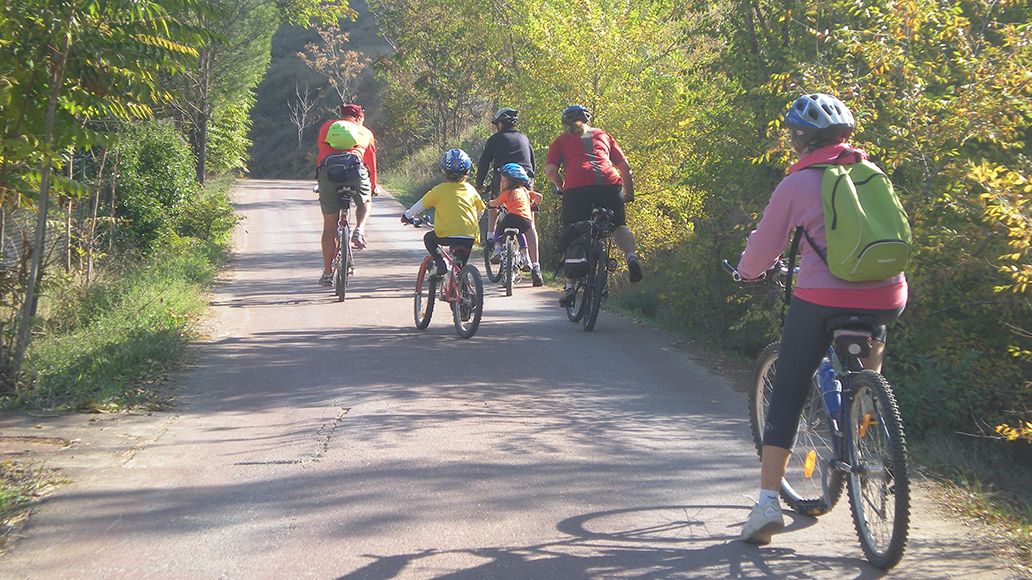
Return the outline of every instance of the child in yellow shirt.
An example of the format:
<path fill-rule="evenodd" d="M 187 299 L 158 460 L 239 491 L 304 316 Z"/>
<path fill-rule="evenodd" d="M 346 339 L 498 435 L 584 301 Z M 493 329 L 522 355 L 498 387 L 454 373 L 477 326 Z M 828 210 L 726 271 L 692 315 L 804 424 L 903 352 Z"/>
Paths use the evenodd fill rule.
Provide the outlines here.
<path fill-rule="evenodd" d="M 446 181 L 434 187 L 403 214 L 402 222 L 409 223 L 416 215 L 431 207 L 435 207 L 434 229 L 424 236 L 424 244 L 434 261 L 436 270 L 428 274 L 440 276 L 447 271 L 440 245 L 464 248 L 461 258 L 462 265 L 466 262 L 474 244 L 478 242 L 480 233 L 479 218 L 485 208 L 483 200 L 475 188 L 466 182 L 472 163 L 468 155 L 460 149 L 451 149 L 442 156 L 440 163 Z"/>

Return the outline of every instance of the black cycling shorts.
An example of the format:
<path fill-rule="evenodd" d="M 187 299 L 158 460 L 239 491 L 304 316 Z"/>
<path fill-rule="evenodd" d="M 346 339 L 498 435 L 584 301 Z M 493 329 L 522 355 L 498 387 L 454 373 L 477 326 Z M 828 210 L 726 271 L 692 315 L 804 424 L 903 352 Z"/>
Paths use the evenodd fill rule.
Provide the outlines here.
<path fill-rule="evenodd" d="M 561 218 L 564 226 L 581 221 L 590 220 L 593 208 L 600 207 L 613 210 L 613 216 L 610 220 L 614 227 L 626 225 L 626 217 L 621 185 L 588 185 L 564 190 L 562 194 L 562 203 Z"/>

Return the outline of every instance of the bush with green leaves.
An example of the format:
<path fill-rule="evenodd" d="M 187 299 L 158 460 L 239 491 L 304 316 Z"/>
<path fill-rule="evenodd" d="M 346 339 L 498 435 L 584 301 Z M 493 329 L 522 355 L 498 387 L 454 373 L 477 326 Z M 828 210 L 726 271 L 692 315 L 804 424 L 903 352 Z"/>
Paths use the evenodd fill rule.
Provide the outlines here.
<path fill-rule="evenodd" d="M 116 189 L 116 216 L 119 220 L 119 242 L 125 248 L 148 252 L 159 238 L 173 231 L 176 216 L 185 204 L 198 194 L 199 187 L 195 182 L 195 161 L 189 148 L 170 120 L 153 120 L 127 126 L 117 138 L 116 149 L 119 161 Z"/>

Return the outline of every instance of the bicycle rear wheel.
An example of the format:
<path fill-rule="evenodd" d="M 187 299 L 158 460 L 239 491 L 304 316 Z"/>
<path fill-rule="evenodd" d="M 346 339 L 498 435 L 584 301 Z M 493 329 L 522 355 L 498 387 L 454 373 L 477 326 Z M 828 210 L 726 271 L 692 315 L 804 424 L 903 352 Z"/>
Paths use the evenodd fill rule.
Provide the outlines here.
<path fill-rule="evenodd" d="M 489 240 L 484 244 L 484 248 L 483 252 L 484 256 L 485 271 L 490 282 L 495 283 L 499 282 L 502 278 L 502 267 L 501 262 L 492 264 L 491 259 L 494 251 L 487 248 L 493 247 L 493 242 Z"/>
<path fill-rule="evenodd" d="M 457 301 L 452 303 L 453 317 L 456 330 L 460 337 L 469 338 L 473 336 L 479 325 L 483 310 L 483 286 L 481 277 L 478 270 L 472 265 L 466 265 L 459 272 L 457 276 Z"/>
<path fill-rule="evenodd" d="M 351 266 L 351 254 L 349 245 L 350 239 L 350 230 L 349 225 L 338 226 L 338 252 L 335 260 L 334 287 L 338 302 L 345 301 L 347 284 Z"/>
<path fill-rule="evenodd" d="M 575 323 L 580 321 L 584 315 L 585 307 L 585 299 L 587 295 L 587 290 L 588 284 L 584 279 L 576 280 L 575 293 L 575 302 L 570 306 L 566 307 L 566 312 L 569 320 Z"/>
<path fill-rule="evenodd" d="M 420 330 L 426 329 L 430 322 L 433 311 L 436 291 L 436 280 L 426 275 L 427 270 L 433 263 L 432 258 L 428 256 L 423 262 L 420 267 L 417 277 L 414 299 L 414 316 L 416 328 Z"/>
<path fill-rule="evenodd" d="M 781 497 L 791 509 L 799 513 L 814 516 L 820 516 L 830 511 L 841 498 L 845 482 L 844 473 L 831 469 L 830 462 L 834 457 L 834 444 L 815 376 L 799 420 L 799 429 L 787 470 L 781 484 Z M 775 343 L 766 347 L 760 354 L 753 374 L 753 385 L 749 392 L 750 420 L 753 438 L 758 454 L 762 455 L 762 442 L 769 402 L 776 375 L 779 344 Z"/>
<path fill-rule="evenodd" d="M 589 277 L 590 289 L 586 292 L 584 317 L 581 321 L 584 331 L 591 331 L 595 326 L 600 309 L 601 302 L 605 294 L 608 272 L 607 266 L 608 262 L 608 256 L 603 246 L 602 250 L 593 252 L 592 261 L 593 276 Z"/>
<path fill-rule="evenodd" d="M 854 394 L 849 406 L 848 423 L 850 442 L 850 464 L 853 468 L 849 476 L 849 492 L 854 524 L 865 556 L 876 567 L 887 570 L 896 565 L 902 557 L 907 542 L 910 504 L 910 488 L 906 444 L 902 423 L 894 396 L 886 380 L 879 374 L 869 369 L 850 376 L 851 389 Z"/>
<path fill-rule="evenodd" d="M 513 291 L 513 286 L 515 279 L 517 264 L 517 243 L 514 236 L 506 235 L 503 248 L 502 267 L 505 292 L 505 296 L 511 296 Z"/>

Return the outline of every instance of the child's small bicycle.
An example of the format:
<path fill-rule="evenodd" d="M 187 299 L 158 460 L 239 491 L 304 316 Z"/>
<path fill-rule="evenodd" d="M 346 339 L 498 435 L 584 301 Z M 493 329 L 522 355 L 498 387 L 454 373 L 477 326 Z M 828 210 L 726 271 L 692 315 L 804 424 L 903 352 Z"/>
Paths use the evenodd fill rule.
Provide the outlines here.
<path fill-rule="evenodd" d="M 442 253 L 449 271 L 442 277 L 427 275 L 427 271 L 434 263 L 433 258 L 428 255 L 421 264 L 417 276 L 414 298 L 414 316 L 416 328 L 420 330 L 426 329 L 430 322 L 436 299 L 450 304 L 457 333 L 462 338 L 469 338 L 474 335 L 482 318 L 484 293 L 481 276 L 476 267 L 471 264 L 461 265 L 469 256 L 469 251 L 461 247 L 456 247 Z M 408 222 L 417 227 L 425 223 L 431 225 L 423 218 L 417 217 Z"/>
<path fill-rule="evenodd" d="M 831 511 L 847 486 L 854 525 L 864 553 L 873 566 L 886 570 L 896 565 L 902 557 L 907 542 L 910 510 L 910 486 L 907 450 L 902 422 L 892 388 L 880 373 L 863 367 L 860 360 L 871 352 L 871 334 L 879 322 L 874 317 L 859 313 L 834 316 L 825 322 L 826 328 L 833 332 L 833 342 L 812 381 L 812 388 L 800 415 L 799 428 L 787 470 L 782 480 L 780 495 L 795 512 L 816 517 Z M 757 361 L 749 394 L 750 420 L 755 446 L 761 452 L 767 411 L 776 374 L 780 343 L 774 343 L 763 349 Z M 765 279 L 784 291 L 786 306 L 792 298 L 792 278 L 795 270 L 790 259 L 789 266 L 779 262 Z M 738 282 L 744 281 L 736 269 L 724 259 L 723 266 Z"/>

